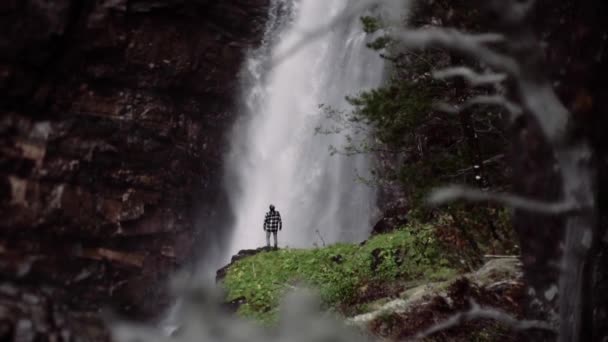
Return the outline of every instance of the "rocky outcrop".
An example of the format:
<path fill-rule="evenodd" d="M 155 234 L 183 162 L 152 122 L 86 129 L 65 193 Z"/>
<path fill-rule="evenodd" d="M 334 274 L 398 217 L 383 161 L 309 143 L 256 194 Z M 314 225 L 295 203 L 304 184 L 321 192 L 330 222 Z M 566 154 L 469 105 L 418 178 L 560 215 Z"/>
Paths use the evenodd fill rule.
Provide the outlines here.
<path fill-rule="evenodd" d="M 27 286 L 50 289 L 53 293 L 52 300 L 73 310 L 96 311 L 102 303 L 134 317 L 145 317 L 159 312 L 158 308 L 167 300 L 163 288 L 166 276 L 206 244 L 209 236 L 217 235 L 215 204 L 223 201 L 220 176 L 224 136 L 234 117 L 234 95 L 238 85 L 237 75 L 246 50 L 260 39 L 268 0 L 186 1 L 118 0 L 88 1 L 72 0 L 48 1 L 34 0 L 24 1 L 10 0 L 0 3 L 0 93 L 0 275 L 18 290 Z"/>
<path fill-rule="evenodd" d="M 371 234 L 372 236 L 375 235 L 388 233 L 396 230 L 408 224 L 408 218 L 407 214 L 408 210 L 406 207 L 395 207 L 386 210 L 383 214 L 382 218 L 373 226 Z"/>
<path fill-rule="evenodd" d="M 509 314 L 520 319 L 523 309 L 519 302 L 524 293 L 520 260 L 513 258 L 498 258 L 487 262 L 484 266 L 475 272 L 441 282 L 413 285 L 400 292 L 397 299 L 383 299 L 367 304 L 369 311 L 347 319 L 347 324 L 369 330 L 379 337 L 391 340 L 408 340 L 432 327 L 437 327 L 447 321 L 472 310 L 478 304 L 500 317 L 505 318 L 492 321 L 477 311 L 478 317 L 471 317 L 470 321 L 462 315 L 461 321 L 449 330 L 438 330 L 435 336 L 438 340 L 463 341 L 475 340 L 479 336 L 498 339 L 502 341 L 518 341 L 517 333 L 510 331 L 508 326 L 500 326 Z"/>
<path fill-rule="evenodd" d="M 216 283 L 221 282 L 225 277 L 227 273 L 231 266 L 240 260 L 257 254 L 262 252 L 266 252 L 270 251 L 275 250 L 270 247 L 259 247 L 261 248 L 254 249 L 240 250 L 237 254 L 232 256 L 230 263 L 224 266 L 216 271 L 216 279 L 215 277 Z"/>

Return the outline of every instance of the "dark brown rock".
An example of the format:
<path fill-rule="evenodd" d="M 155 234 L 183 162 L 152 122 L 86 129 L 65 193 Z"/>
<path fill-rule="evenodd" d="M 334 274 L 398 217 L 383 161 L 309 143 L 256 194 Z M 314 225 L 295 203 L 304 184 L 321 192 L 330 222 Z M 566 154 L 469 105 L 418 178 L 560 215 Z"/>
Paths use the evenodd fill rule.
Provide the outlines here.
<path fill-rule="evenodd" d="M 4 283 L 0 288 L 0 338 L 4 341 L 110 341 L 109 333 L 97 311 L 82 311 L 76 312 L 67 306 L 58 303 L 52 298 L 65 290 L 48 288 L 40 289 L 14 284 Z"/>
<path fill-rule="evenodd" d="M 382 205 L 386 207 L 383 213 L 383 217 L 373 226 L 371 236 L 381 234 L 388 233 L 398 229 L 404 226 L 409 222 L 407 214 L 409 210 L 408 207 L 401 204 L 400 206 L 398 201 L 393 201 L 392 203 L 384 202 L 387 200 L 383 200 L 384 203 Z"/>
<path fill-rule="evenodd" d="M 227 312 L 232 314 L 237 312 L 241 306 L 247 303 L 247 299 L 246 298 L 241 296 L 235 299 L 225 303 L 223 303 L 221 307 Z"/>
<path fill-rule="evenodd" d="M 17 287 L 63 289 L 47 299 L 53 305 L 66 305 L 68 311 L 94 311 L 104 304 L 136 318 L 157 314 L 168 299 L 163 288 L 168 275 L 208 243 L 221 243 L 221 239 L 210 241 L 206 237 L 220 235 L 212 230 L 220 227 L 199 223 L 213 221 L 217 211 L 212 209 L 223 199 L 220 183 L 224 136 L 235 115 L 233 95 L 238 85 L 238 74 L 245 52 L 260 39 L 268 0 L 190 1 L 139 1 L 107 0 L 94 2 L 62 0 L 53 2 L 33 0 L 28 2 L 4 1 L 0 6 L 3 22 L 0 32 L 0 167 L 0 271 L 2 278 L 16 281 Z M 7 324 L 0 317 L 0 334 L 17 334 L 16 323 Z M 24 311 L 17 314 L 28 320 L 29 313 Z"/>

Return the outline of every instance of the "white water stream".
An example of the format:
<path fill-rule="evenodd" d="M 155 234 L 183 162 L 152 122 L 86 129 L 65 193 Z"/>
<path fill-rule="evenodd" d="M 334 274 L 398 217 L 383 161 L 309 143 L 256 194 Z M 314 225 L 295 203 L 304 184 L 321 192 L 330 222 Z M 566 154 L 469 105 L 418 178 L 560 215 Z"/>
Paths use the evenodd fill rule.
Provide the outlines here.
<path fill-rule="evenodd" d="M 344 135 L 315 135 L 315 127 L 326 124 L 326 117 L 319 108 L 320 103 L 343 109 L 348 108 L 345 97 L 379 85 L 383 78 L 384 62 L 376 52 L 367 48 L 368 37 L 363 31 L 358 14 L 337 24 L 319 38 L 302 43 L 307 33 L 329 24 L 336 18 L 361 2 L 356 0 L 272 0 L 270 14 L 262 46 L 250 54 L 243 69 L 242 116 L 235 126 L 231 136 L 232 148 L 226 164 L 228 190 L 235 219 L 230 246 L 226 258 L 240 250 L 259 247 L 265 244 L 265 234 L 262 227 L 264 215 L 272 202 L 283 217 L 283 231 L 279 233 L 279 247 L 310 247 L 316 244 L 339 242 L 364 240 L 370 232 L 375 204 L 375 191 L 369 186 L 356 182 L 357 173 L 365 174 L 371 164 L 368 156 L 347 157 L 338 155 L 331 156 L 328 150 L 329 145 L 340 146 L 344 144 Z M 276 58 L 295 46 L 299 48 L 276 64 Z"/>

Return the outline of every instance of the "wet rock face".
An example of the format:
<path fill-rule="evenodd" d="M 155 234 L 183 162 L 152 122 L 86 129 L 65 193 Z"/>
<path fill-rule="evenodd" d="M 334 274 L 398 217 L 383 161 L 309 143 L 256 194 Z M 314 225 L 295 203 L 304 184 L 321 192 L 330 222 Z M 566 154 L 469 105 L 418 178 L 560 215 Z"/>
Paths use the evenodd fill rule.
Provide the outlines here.
<path fill-rule="evenodd" d="M 73 341 L 110 341 L 109 333 L 105 327 L 101 318 L 97 314 L 88 312 L 76 312 L 52 299 L 56 292 L 50 289 L 19 287 L 3 284 L 0 288 L 0 308 L 0 340 L 5 341 L 60 341 L 64 342 Z"/>
<path fill-rule="evenodd" d="M 189 1 L 114 0 L 80 1 L 7 0 L 0 3 L 0 94 L 0 274 L 13 282 L 59 289 L 52 299 L 79 310 L 96 310 L 103 304 L 135 316 L 146 316 L 157 313 L 159 306 L 166 301 L 163 288 L 166 276 L 195 253 L 194 246 L 203 249 L 216 226 L 200 224 L 214 220 L 214 205 L 223 199 L 220 179 L 221 157 L 226 148 L 224 136 L 235 115 L 233 97 L 238 85 L 237 75 L 246 50 L 259 40 L 266 13 L 267 0 Z"/>

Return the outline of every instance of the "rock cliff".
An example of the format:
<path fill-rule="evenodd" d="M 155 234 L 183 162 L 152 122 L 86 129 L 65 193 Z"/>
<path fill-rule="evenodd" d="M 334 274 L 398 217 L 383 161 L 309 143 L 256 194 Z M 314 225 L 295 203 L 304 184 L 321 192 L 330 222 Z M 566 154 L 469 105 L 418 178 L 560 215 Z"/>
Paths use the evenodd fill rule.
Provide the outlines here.
<path fill-rule="evenodd" d="M 168 274 L 210 243 L 214 226 L 201 224 L 218 218 L 213 206 L 223 201 L 220 177 L 222 155 L 225 150 L 224 136 L 234 117 L 234 93 L 238 86 L 238 74 L 245 52 L 261 38 L 268 0 L 236 0 L 218 1 L 196 0 L 62 0 L 49 2 L 40 0 L 8 0 L 0 3 L 0 157 L 0 271 L 2 280 L 13 289 L 0 296 L 8 332 L 21 316 L 28 316 L 20 291 L 45 292 L 39 295 L 71 310 L 93 312 L 106 304 L 133 317 L 150 317 L 167 301 L 163 285 Z"/>

